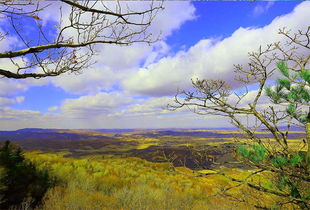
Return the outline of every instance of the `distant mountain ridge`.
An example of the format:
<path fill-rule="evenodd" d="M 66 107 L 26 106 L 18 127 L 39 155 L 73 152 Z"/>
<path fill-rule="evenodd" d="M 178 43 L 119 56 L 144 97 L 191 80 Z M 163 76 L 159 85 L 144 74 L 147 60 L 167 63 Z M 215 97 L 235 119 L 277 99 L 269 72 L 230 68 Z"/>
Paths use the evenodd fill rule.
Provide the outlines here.
<path fill-rule="evenodd" d="M 94 140 L 102 140 L 106 141 L 111 140 L 116 140 L 127 133 L 134 136 L 143 136 L 147 138 L 156 138 L 166 136 L 179 136 L 205 138 L 228 138 L 235 137 L 244 138 L 244 135 L 240 132 L 235 132 L 239 129 L 216 128 L 210 129 L 180 129 L 176 128 L 172 129 L 53 129 L 31 128 L 26 128 L 13 131 L 0 131 L 0 141 L 8 140 L 17 141 L 76 141 L 81 140 L 85 141 Z M 290 131 L 296 131 L 289 134 L 289 138 L 295 139 L 300 138 L 304 138 L 305 134 L 304 134 L 303 130 L 295 126 Z M 265 130 L 260 130 L 256 135 L 260 138 L 273 138 L 272 134 L 268 131 L 260 132 Z"/>
<path fill-rule="evenodd" d="M 25 128 L 16 130 L 14 131 L 18 132 L 53 132 L 58 129 L 51 129 L 37 128 Z"/>
<path fill-rule="evenodd" d="M 214 130 L 214 131 L 218 130 L 229 131 L 233 131 L 240 130 L 240 129 L 233 127 L 229 127 L 209 128 L 205 128 L 201 127 L 203 128 L 149 128 L 145 129 L 141 128 L 123 129 L 60 129 L 52 128 L 54 129 L 48 128 L 26 128 L 8 131 L 4 130 L 0 131 L 1 132 L 38 132 L 38 133 L 42 132 L 46 133 L 47 132 L 68 131 L 77 131 L 82 130 L 80 131 L 85 131 L 89 130 L 90 131 L 94 131 L 110 133 L 120 133 L 138 131 L 144 131 L 142 130 L 149 131 L 165 131 L 188 130 L 196 131 L 197 130 Z M 290 127 L 290 131 L 304 131 L 304 128 L 293 125 Z M 284 126 L 279 126 L 279 130 L 284 130 L 288 127 Z M 263 128 L 259 130 L 266 131 L 268 131 L 267 130 Z"/>

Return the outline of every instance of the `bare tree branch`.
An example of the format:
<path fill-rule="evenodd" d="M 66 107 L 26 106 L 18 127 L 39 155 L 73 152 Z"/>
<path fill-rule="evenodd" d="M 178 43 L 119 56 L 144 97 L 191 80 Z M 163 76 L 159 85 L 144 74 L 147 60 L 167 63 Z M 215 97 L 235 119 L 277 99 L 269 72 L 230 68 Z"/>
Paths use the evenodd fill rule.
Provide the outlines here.
<path fill-rule="evenodd" d="M 41 7 L 40 2 L 28 0 L 30 1 L 18 2 L 6 1 L 0 2 L 0 9 L 5 19 L 9 21 L 14 31 L 9 31 L 0 34 L 0 42 L 5 40 L 10 36 L 16 36 L 25 46 L 18 49 L 11 49 L 0 52 L 0 59 L 9 59 L 15 68 L 9 68 L 2 67 L 0 73 L 4 77 L 19 79 L 30 78 L 39 78 L 51 76 L 56 76 L 69 72 L 79 73 L 84 69 L 93 64 L 92 57 L 98 53 L 95 49 L 95 45 L 116 45 L 123 46 L 130 45 L 134 43 L 143 43 L 150 44 L 158 41 L 159 37 L 154 37 L 148 29 L 157 13 L 163 9 L 162 2 L 148 2 L 149 8 L 139 11 L 132 11 L 127 4 L 133 4 L 128 2 L 108 2 L 116 7 L 109 8 L 108 4 L 98 1 L 76 1 L 62 0 L 60 5 L 70 7 L 70 12 L 65 20 L 61 6 L 59 11 L 60 15 L 59 23 L 55 27 L 57 28 L 55 37 L 51 37 L 47 35 L 41 23 L 42 19 L 39 15 L 47 9 L 51 4 L 60 4 L 56 1 Z M 37 27 L 38 38 L 26 36 L 27 32 L 23 26 L 23 20 L 27 18 L 35 22 Z"/>
<path fill-rule="evenodd" d="M 197 114 L 208 115 L 218 115 L 226 117 L 230 119 L 232 124 L 243 131 L 251 146 L 255 141 L 260 147 L 256 150 L 260 150 L 262 158 L 258 159 L 253 158 L 255 152 L 249 153 L 247 157 L 242 159 L 244 163 L 252 167 L 268 171 L 274 174 L 275 178 L 285 179 L 285 184 L 290 189 L 280 189 L 276 191 L 242 180 L 231 177 L 224 173 L 216 171 L 213 173 L 203 174 L 200 176 L 207 176 L 216 174 L 221 175 L 233 181 L 257 190 L 264 193 L 270 193 L 278 196 L 287 198 L 291 204 L 295 204 L 303 208 L 308 208 L 310 199 L 306 197 L 306 190 L 310 185 L 308 162 L 304 161 L 300 163 L 288 164 L 287 162 L 293 160 L 292 157 L 300 158 L 300 154 L 306 153 L 295 149 L 288 142 L 290 126 L 299 122 L 298 115 L 290 115 L 287 110 L 287 104 L 295 105 L 296 112 L 302 113 L 303 112 L 308 113 L 307 130 L 307 142 L 300 138 L 299 143 L 307 146 L 309 155 L 310 151 L 310 130 L 309 77 L 310 43 L 310 25 L 306 31 L 300 31 L 293 33 L 285 28 L 279 30 L 279 34 L 284 35 L 288 40 L 284 43 L 279 42 L 267 45 L 264 50 L 261 46 L 257 52 L 253 52 L 249 53 L 249 62 L 247 66 L 235 65 L 236 80 L 245 85 L 245 89 L 244 93 L 239 94 L 231 89 L 229 84 L 222 80 L 200 79 L 192 81 L 193 87 L 193 91 L 181 91 L 176 94 L 174 99 L 174 103 L 168 105 L 169 110 L 174 110 L 186 107 L 191 111 Z M 285 73 L 288 80 L 286 83 L 291 83 L 299 85 L 299 89 L 293 89 L 298 94 L 304 94 L 299 99 L 293 96 L 283 97 L 275 97 L 275 104 L 266 106 L 262 106 L 262 96 L 267 92 L 266 83 L 275 72 L 280 61 L 288 63 L 286 68 L 295 74 Z M 246 86 L 254 83 L 259 86 L 250 104 L 244 100 L 249 93 Z M 257 130 L 267 130 L 272 136 L 272 140 L 262 138 L 257 135 Z M 252 120 L 251 126 L 244 120 L 250 116 Z M 276 90 L 279 95 L 286 96 L 282 89 Z M 283 125 L 286 125 L 286 129 L 282 129 Z"/>

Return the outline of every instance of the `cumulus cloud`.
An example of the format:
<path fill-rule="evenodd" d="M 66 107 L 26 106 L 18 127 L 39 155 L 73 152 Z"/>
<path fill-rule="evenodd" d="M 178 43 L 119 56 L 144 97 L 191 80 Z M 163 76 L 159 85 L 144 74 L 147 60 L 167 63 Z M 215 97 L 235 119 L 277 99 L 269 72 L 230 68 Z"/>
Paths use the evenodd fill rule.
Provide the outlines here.
<path fill-rule="evenodd" d="M 54 78 L 51 78 L 52 83 L 57 87 L 61 88 L 68 92 L 78 94 L 91 94 L 103 91 L 109 91 L 119 84 L 121 80 L 125 80 L 131 72 L 135 71 L 139 65 L 146 65 L 163 56 L 167 52 L 169 48 L 165 42 L 159 42 L 151 47 L 144 44 L 133 45 L 135 46 L 124 47 L 113 45 L 109 47 L 103 47 L 99 55 L 93 56 L 92 61 L 97 62 L 89 68 L 82 71 L 81 74 L 64 74 Z"/>
<path fill-rule="evenodd" d="M 197 115 L 193 115 L 192 113 L 185 113 L 181 116 L 176 114 L 164 115 L 138 115 L 116 116 L 110 116 L 107 114 L 97 113 L 86 118 L 81 116 L 65 114 L 65 113 L 53 113 L 44 114 L 36 111 L 28 110 L 16 110 L 9 108 L 0 108 L 0 126 L 1 130 L 13 130 L 32 127 L 41 128 L 54 128 L 73 129 L 82 128 L 86 129 L 103 128 L 190 128 L 203 128 L 207 126 L 210 127 L 226 127 L 230 125 L 227 119 L 216 117 L 209 117 Z"/>
<path fill-rule="evenodd" d="M 66 99 L 63 103 L 60 108 L 62 113 L 80 117 L 85 117 L 89 118 L 95 115 L 110 113 L 110 112 L 117 111 L 124 106 L 130 104 L 133 100 L 129 97 L 117 92 L 109 93 L 100 92 L 94 95 L 89 95 L 80 97 L 76 99 Z"/>
<path fill-rule="evenodd" d="M 201 40 L 187 51 L 181 51 L 172 57 L 167 57 L 163 58 L 156 63 L 151 64 L 147 68 L 143 68 L 129 76 L 122 84 L 125 90 L 135 94 L 154 96 L 159 96 L 175 94 L 178 88 L 187 89 L 191 87 L 190 78 L 199 78 L 222 79 L 230 83 L 237 88 L 239 84 L 234 79 L 233 64 L 242 64 L 244 65 L 248 63 L 248 52 L 255 51 L 261 46 L 285 39 L 277 33 L 279 28 L 288 27 L 294 31 L 308 27 L 308 21 L 310 18 L 310 14 L 308 11 L 310 8 L 310 2 L 303 2 L 296 7 L 293 12 L 276 18 L 268 25 L 261 28 L 240 28 L 234 32 L 231 36 L 222 40 L 210 39 Z"/>
<path fill-rule="evenodd" d="M 98 52 L 98 55 L 94 56 L 93 60 L 96 64 L 87 69 L 80 75 L 67 75 L 52 79 L 53 84 L 71 93 L 92 93 L 104 90 L 108 90 L 114 85 L 118 83 L 120 79 L 126 79 L 131 72 L 133 68 L 138 68 L 142 65 L 146 65 L 155 61 L 164 56 L 169 49 L 169 46 L 164 41 L 173 31 L 177 29 L 185 22 L 195 18 L 195 7 L 189 2 L 164 2 L 165 10 L 159 12 L 148 29 L 154 36 L 155 39 L 157 35 L 161 33 L 162 41 L 156 43 L 152 45 L 148 45 L 144 43 L 136 43 L 129 46 L 107 45 L 99 45 L 95 47 Z M 148 8 L 150 2 L 143 2 L 132 4 L 129 1 L 128 5 L 135 10 L 143 10 Z M 73 36 L 74 32 L 68 32 L 67 36 Z"/>
<path fill-rule="evenodd" d="M 172 103 L 172 99 L 169 97 L 159 97 L 157 98 L 149 98 L 145 99 L 135 100 L 135 103 L 128 106 L 120 112 L 112 113 L 111 112 L 110 116 L 144 116 L 148 115 L 157 116 L 160 114 L 166 114 L 170 111 L 167 111 L 167 104 Z"/>
<path fill-rule="evenodd" d="M 165 10 L 156 10 L 157 14 L 152 21 L 150 27 L 148 27 L 147 32 L 151 32 L 155 39 L 160 33 L 163 40 L 168 36 L 172 34 L 173 31 L 179 28 L 186 21 L 191 20 L 195 18 L 195 8 L 191 2 L 174 2 L 168 1 L 163 4 Z M 105 9 L 109 10 L 113 12 L 119 12 L 119 4 L 122 12 L 122 13 L 131 12 L 135 11 L 140 12 L 149 10 L 151 5 L 154 7 L 160 6 L 161 2 L 153 2 L 143 1 L 137 2 L 123 1 L 117 2 L 111 1 L 107 1 L 103 3 L 101 2 L 93 3 L 95 4 L 90 3 L 91 7 L 100 10 Z M 48 20 L 58 20 L 60 16 L 57 10 L 61 5 L 63 9 L 63 19 L 61 23 L 62 26 L 65 26 L 69 24 L 70 7 L 66 4 L 62 4 L 55 2 L 45 10 L 41 12 L 43 17 Z M 131 22 L 136 22 L 138 23 L 142 21 L 147 22 L 149 13 L 144 16 L 136 15 L 125 17 Z M 87 13 L 81 15 L 80 20 L 84 22 L 91 22 L 91 16 Z M 76 35 L 76 30 L 73 29 L 65 30 L 64 36 L 71 37 Z M 118 17 L 111 16 L 107 14 L 106 19 L 112 22 Z M 140 26 L 131 25 L 130 28 L 134 31 L 140 29 Z M 105 31 L 106 31 L 108 35 L 111 31 L 109 26 Z"/>
<path fill-rule="evenodd" d="M 24 128 L 36 127 L 39 128 L 54 128 L 58 127 L 62 125 L 63 119 L 58 115 L 43 114 L 37 111 L 29 110 L 19 110 L 13 109 L 9 107 L 0 107 L 0 126 L 1 130 L 14 130 Z M 66 121 L 66 123 L 70 122 L 71 121 Z"/>
<path fill-rule="evenodd" d="M 310 2 L 301 3 L 292 13 L 278 17 L 270 24 L 261 28 L 239 28 L 230 37 L 223 39 L 205 39 L 200 41 L 186 51 L 180 51 L 172 56 L 167 56 L 170 47 L 165 43 L 165 38 L 172 34 L 174 30 L 178 29 L 184 22 L 195 18 L 195 9 L 190 2 L 165 2 L 166 10 L 159 14 L 150 30 L 156 31 L 163 30 L 163 41 L 151 46 L 140 44 L 124 47 L 110 45 L 100 46 L 98 55 L 93 58 L 97 63 L 79 75 L 63 75 L 50 80 L 53 84 L 71 93 L 82 94 L 88 94 L 77 98 L 65 99 L 61 105 L 49 107 L 47 114 L 31 110 L 16 110 L 6 107 L 12 104 L 22 102 L 23 98 L 16 97 L 17 93 L 24 91 L 31 85 L 41 85 L 49 81 L 39 80 L 32 80 L 16 81 L 4 79 L 0 79 L 0 128 L 5 129 L 14 129 L 26 127 L 42 127 L 49 128 L 53 127 L 72 128 L 152 128 L 175 127 L 225 127 L 230 125 L 227 119 L 210 116 L 199 116 L 186 111 L 169 112 L 165 111 L 165 106 L 173 100 L 168 95 L 174 95 L 178 88 L 190 89 L 190 78 L 204 78 L 223 79 L 229 82 L 233 82 L 233 64 L 246 64 L 248 60 L 247 53 L 257 49 L 259 45 L 263 45 L 283 39 L 277 33 L 278 28 L 286 26 L 293 30 L 305 27 L 310 17 L 308 13 Z M 246 106 L 248 102 L 252 101 L 257 91 L 253 90 L 245 97 L 242 105 Z M 261 104 L 266 107 L 268 103 L 266 98 L 262 98 Z M 136 95 L 146 95 L 137 99 Z M 51 17 L 43 17 L 47 19 L 56 20 Z M 233 83 L 234 87 L 239 87 L 237 83 Z M 237 98 L 231 98 L 232 102 Z M 120 89 L 124 87 L 124 92 Z"/>
<path fill-rule="evenodd" d="M 18 103 L 22 103 L 24 101 L 25 97 L 23 96 L 19 96 L 15 98 L 15 101 Z"/>
<path fill-rule="evenodd" d="M 16 120 L 19 119 L 24 120 L 28 120 L 40 114 L 38 111 L 26 110 L 17 110 L 7 107 L 2 107 L 4 108 L 0 108 L 0 117 L 1 121 L 4 120 L 8 120 L 12 119 Z"/>
<path fill-rule="evenodd" d="M 51 106 L 53 107 L 49 107 L 48 110 L 50 112 L 56 111 L 60 109 L 59 108 L 58 106 Z"/>
<path fill-rule="evenodd" d="M 8 96 L 27 89 L 27 87 L 21 84 L 11 81 L 7 79 L 2 78 L 1 80 L 0 78 L 0 96 Z"/>
<path fill-rule="evenodd" d="M 170 47 L 165 43 L 165 39 L 181 26 L 185 22 L 195 18 L 195 7 L 189 2 L 165 2 L 165 9 L 159 13 L 148 30 L 156 36 L 160 33 L 162 40 L 150 46 L 142 43 L 124 47 L 113 45 L 101 45 L 97 47 L 98 55 L 92 57 L 97 63 L 90 68 L 86 70 L 80 75 L 63 75 L 59 77 L 43 80 L 24 80 L 20 81 L 4 79 L 0 79 L 0 96 L 10 96 L 11 98 L 16 94 L 25 91 L 32 85 L 43 85 L 50 81 L 56 86 L 60 87 L 69 92 L 79 94 L 91 94 L 74 99 L 67 99 L 59 106 L 50 107 L 47 114 L 42 113 L 30 110 L 15 110 L 7 107 L 1 108 L 0 123 L 3 129 L 12 126 L 16 128 L 27 127 L 54 127 L 53 125 L 60 127 L 83 127 L 87 126 L 108 127 L 117 127 L 121 120 L 116 116 L 106 116 L 111 113 L 121 113 L 123 109 L 127 109 L 133 99 L 119 92 L 105 93 L 100 91 L 110 91 L 116 87 L 120 79 L 125 79 L 134 68 L 151 63 L 164 56 Z M 58 13 L 59 9 L 60 3 L 50 2 L 51 4 L 47 9 L 37 15 L 43 19 L 42 23 L 44 27 L 52 23 L 57 23 L 60 17 Z M 143 2 L 132 4 L 129 1 L 129 6 L 134 9 L 143 10 L 150 4 L 147 2 Z M 3 97 L 3 104 L 8 104 L 21 99 L 9 99 Z M 63 7 L 63 16 L 66 20 L 67 11 L 68 7 Z M 3 43 L 7 49 L 13 42 L 7 43 Z M 75 33 L 68 32 L 67 36 L 71 36 Z M 67 23 L 65 19 L 62 23 L 64 25 Z M 151 106 L 151 101 L 149 104 L 143 106 Z"/>
<path fill-rule="evenodd" d="M 30 110 L 17 110 L 7 107 L 0 108 L 0 127 L 3 129 L 16 129 L 26 127 L 34 127 L 51 128 L 55 127 L 68 128 L 92 128 L 96 127 L 101 128 L 109 125 L 112 119 L 117 120 L 108 116 L 109 113 L 114 112 L 118 112 L 132 102 L 131 98 L 118 92 L 106 93 L 102 92 L 94 95 L 81 96 L 81 97 L 73 99 L 65 99 L 60 106 L 54 106 L 49 108 L 47 113 Z M 13 100 L 0 97 L 0 105 L 8 105 L 22 100 L 23 99 L 18 97 Z"/>
<path fill-rule="evenodd" d="M 66 91 L 72 93 L 81 94 L 86 93 L 91 94 L 96 93 L 103 90 L 110 90 L 113 85 L 121 78 L 125 76 L 120 73 L 118 74 L 108 67 L 104 66 L 100 66 L 100 64 L 96 64 L 90 69 L 85 70 L 80 74 L 69 74 L 61 75 L 56 78 L 52 78 L 52 82 L 56 87 L 60 87 Z"/>
<path fill-rule="evenodd" d="M 0 49 L 3 51 L 7 51 L 13 49 L 11 48 L 16 48 L 16 46 L 18 46 L 22 43 L 17 39 L 18 38 L 10 35 L 9 35 L 4 31 L 0 28 L 0 37 L 4 36 L 3 37 L 3 39 L 0 39 Z"/>
<path fill-rule="evenodd" d="M 14 97 L 21 94 L 29 89 L 29 87 L 34 86 L 40 86 L 44 85 L 48 83 L 48 79 L 44 79 L 40 80 L 34 79 L 16 80 L 14 79 L 0 78 L 0 98 L 1 96 L 8 97 Z M 1 66 L 1 61 L 0 64 Z"/>
<path fill-rule="evenodd" d="M 173 31 L 177 29 L 185 22 L 195 18 L 195 7 L 189 2 L 164 2 L 165 10 L 160 10 L 158 14 L 149 28 L 148 31 L 154 35 L 154 40 L 160 33 L 163 40 L 152 45 L 148 45 L 144 43 L 137 43 L 131 46 L 105 45 L 99 45 L 95 47 L 98 52 L 97 56 L 93 56 L 93 60 L 96 64 L 85 70 L 79 75 L 68 74 L 55 78 L 36 80 L 25 80 L 28 82 L 19 82 L 11 84 L 17 84 L 16 91 L 10 88 L 10 92 L 23 91 L 32 85 L 41 85 L 45 84 L 50 80 L 55 86 L 63 88 L 67 92 L 79 94 L 92 94 L 103 90 L 105 91 L 109 90 L 119 83 L 119 79 L 124 79 L 132 70 L 132 68 L 137 68 L 141 65 L 151 63 L 163 56 L 169 48 L 164 41 Z M 48 6 L 37 14 L 42 20 L 37 23 L 42 24 L 43 28 L 59 24 L 65 27 L 69 22 L 70 6 L 60 2 L 40 2 L 41 7 Z M 126 6 L 135 11 L 143 11 L 149 8 L 151 2 L 120 2 L 125 10 Z M 21 44 L 16 37 L 6 36 L 6 38 L 0 42 L 1 49 L 7 50 Z M 10 69 L 14 69 L 10 60 L 0 59 L 2 68 Z M 76 30 L 66 30 L 64 34 L 67 37 L 76 37 Z M 112 9 L 116 8 L 116 2 L 104 2 Z M 81 19 L 85 20 L 89 19 L 89 15 L 85 14 Z M 60 6 L 62 9 L 62 22 L 59 22 L 60 18 Z M 53 39 L 56 34 L 48 34 L 49 38 Z M 102 4 L 99 3 L 94 6 L 102 9 Z M 28 9 L 32 9 L 30 5 Z M 49 32 L 54 31 L 49 29 Z M 141 18 L 139 15 L 137 18 Z"/>
<path fill-rule="evenodd" d="M 252 104 L 256 97 L 258 93 L 258 90 L 253 90 L 246 92 L 244 91 L 246 90 L 242 90 L 242 93 L 238 93 L 236 90 L 236 94 L 238 94 L 238 96 L 234 94 L 231 94 L 228 98 L 228 103 L 234 105 L 238 102 L 238 107 L 244 107 L 249 108 L 248 104 Z M 263 104 L 267 104 L 271 105 L 270 101 L 271 102 L 269 97 L 265 94 L 265 90 L 263 90 L 262 93 L 257 102 L 258 106 L 262 106 Z"/>
<path fill-rule="evenodd" d="M 146 68 L 142 68 L 137 72 L 132 75 L 127 79 L 123 81 L 123 85 L 124 89 L 134 93 L 139 93 L 143 95 L 159 96 L 164 95 L 175 94 L 178 88 L 188 86 L 190 78 L 194 76 L 193 73 L 196 68 L 201 68 L 201 58 L 197 54 L 201 53 L 201 48 L 209 48 L 213 45 L 211 40 L 204 40 L 199 43 L 190 49 L 186 52 L 182 51 L 178 53 L 173 57 L 165 57 L 160 60 L 156 63 L 150 65 Z"/>
<path fill-rule="evenodd" d="M 34 86 L 43 85 L 47 83 L 49 81 L 46 79 L 39 79 L 41 80 L 33 79 L 32 78 L 23 80 L 10 79 L 3 77 L 1 78 L 0 79 L 0 96 L 10 96 L 27 90 L 30 86 Z M 0 63 L 1 69 L 6 70 L 12 71 L 16 70 L 16 64 L 23 66 L 23 62 L 27 59 L 23 60 L 22 59 L 18 57 L 12 59 L 2 58 L 0 59 Z M 10 36 L 5 36 L 5 39 L 1 40 L 0 43 L 0 48 L 2 51 L 6 51 L 14 49 L 18 46 L 20 45 L 20 43 L 16 37 Z M 1 30 L 0 28 L 0 32 L 1 34 Z"/>
<path fill-rule="evenodd" d="M 269 9 L 273 6 L 275 2 L 274 1 L 271 1 L 267 2 L 258 2 L 261 3 L 254 7 L 254 8 L 252 13 L 254 17 L 257 17 L 267 12 L 268 12 Z"/>
<path fill-rule="evenodd" d="M 179 29 L 184 22 L 195 19 L 196 17 L 195 12 L 195 8 L 192 4 L 192 3 L 188 1 L 176 2 L 171 1 L 167 1 L 163 3 L 165 9 L 156 16 L 151 26 L 151 31 L 159 32 L 159 30 L 162 34 L 162 37 L 165 38 L 172 34 L 174 30 Z"/>
<path fill-rule="evenodd" d="M 172 101 L 170 97 L 152 98 L 142 98 L 134 100 L 135 99 L 122 93 L 118 92 L 105 93 L 101 92 L 94 95 L 82 96 L 75 99 L 67 99 L 59 106 L 49 107 L 49 112 L 45 113 L 31 110 L 17 110 L 7 107 L 0 108 L 0 125 L 1 129 L 6 129 L 10 130 L 28 127 L 49 128 L 137 128 L 154 128 L 177 127 L 205 127 L 213 117 L 200 116 L 194 115 L 187 111 L 183 111 L 169 112 L 165 110 L 165 106 Z M 227 121 L 219 119 L 211 126 L 230 126 Z M 16 98 L 16 101 L 21 100 Z"/>
<path fill-rule="evenodd" d="M 19 96 L 15 98 L 0 97 L 0 106 L 5 106 L 12 105 L 18 103 L 20 103 L 24 101 L 24 97 L 23 96 Z"/>

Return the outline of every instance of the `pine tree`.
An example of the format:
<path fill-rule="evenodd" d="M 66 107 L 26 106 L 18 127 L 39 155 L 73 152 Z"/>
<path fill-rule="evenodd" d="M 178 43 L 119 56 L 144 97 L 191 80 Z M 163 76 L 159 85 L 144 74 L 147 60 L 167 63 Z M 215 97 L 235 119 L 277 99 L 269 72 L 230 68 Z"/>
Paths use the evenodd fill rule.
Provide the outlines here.
<path fill-rule="evenodd" d="M 285 28 L 279 29 L 279 34 L 284 35 L 285 39 L 263 47 L 259 47 L 257 51 L 249 53 L 249 63 L 245 65 L 235 65 L 235 80 L 244 86 L 237 90 L 233 88 L 234 85 L 223 80 L 201 79 L 192 80 L 193 88 L 189 91 L 184 90 L 177 93 L 173 104 L 167 106 L 172 110 L 188 107 L 190 111 L 200 115 L 213 115 L 228 118 L 234 126 L 240 129 L 244 136 L 240 140 L 241 144 L 237 148 L 238 157 L 246 164 L 261 171 L 268 171 L 274 174 L 272 181 L 272 189 L 243 180 L 231 179 L 264 193 L 268 192 L 274 195 L 287 198 L 288 202 L 276 202 L 279 207 L 289 204 L 295 205 L 302 209 L 310 209 L 310 195 L 309 191 L 310 181 L 309 177 L 310 169 L 310 113 L 309 109 L 310 93 L 310 27 L 294 32 Z M 305 155 L 301 148 L 296 148 L 294 144 L 289 143 L 290 128 L 292 124 L 297 124 L 306 128 L 306 139 L 295 139 L 294 143 L 307 145 L 308 149 Z M 268 82 L 278 69 L 283 76 L 277 79 L 274 87 L 267 86 Z M 265 91 L 273 103 L 266 107 L 263 97 Z M 258 130 L 266 130 L 271 137 L 265 138 L 259 135 Z M 248 87 L 254 84 L 258 85 L 258 90 L 250 92 Z M 257 172 L 252 172 L 252 176 L 256 176 Z M 252 118 L 249 125 L 248 117 Z M 262 206 L 267 209 L 272 207 Z M 286 128 L 282 129 L 285 124 Z"/>
<path fill-rule="evenodd" d="M 266 89 L 266 93 L 275 104 L 284 104 L 287 106 L 286 110 L 288 115 L 289 115 L 300 123 L 305 126 L 306 133 L 307 151 L 307 163 L 310 164 L 310 103 L 310 69 L 305 69 L 303 65 L 298 69 L 288 68 L 287 62 L 281 61 L 277 64 L 278 69 L 282 76 L 282 78 L 277 78 L 275 87 L 267 86 Z"/>
<path fill-rule="evenodd" d="M 53 186 L 53 182 L 48 175 L 47 171 L 38 171 L 35 166 L 31 163 L 25 160 L 25 159 L 20 148 L 15 146 L 8 141 L 6 141 L 4 145 L 0 149 L 0 166 L 4 168 L 5 170 L 4 176 L 0 178 L 0 182 L 4 187 L 0 189 L 0 197 L 2 197 L 3 202 L 0 203 L 0 209 L 9 209 L 10 207 L 14 207 L 18 208 L 20 204 L 28 199 L 31 199 L 32 205 L 30 206 L 34 207 L 38 205 L 41 201 L 45 193 L 49 188 Z"/>

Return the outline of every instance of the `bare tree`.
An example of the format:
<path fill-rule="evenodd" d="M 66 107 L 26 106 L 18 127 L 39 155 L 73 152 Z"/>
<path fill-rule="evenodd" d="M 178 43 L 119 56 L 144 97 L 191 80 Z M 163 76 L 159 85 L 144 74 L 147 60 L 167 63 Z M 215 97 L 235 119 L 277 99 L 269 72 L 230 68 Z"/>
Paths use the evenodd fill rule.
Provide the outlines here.
<path fill-rule="evenodd" d="M 148 8 L 141 11 L 134 11 L 128 7 L 134 3 L 130 2 L 121 2 L 117 1 L 113 2 L 91 1 L 87 0 L 83 1 L 77 1 L 61 0 L 60 2 L 22 1 L 13 1 L 5 0 L 0 2 L 0 9 L 2 21 L 6 21 L 13 28 L 4 32 L 0 32 L 0 43 L 7 41 L 10 37 L 14 37 L 18 39 L 19 45 L 13 49 L 0 52 L 0 61 L 14 64 L 8 69 L 0 66 L 0 75 L 9 78 L 21 79 L 28 78 L 41 78 L 49 76 L 56 76 L 68 72 L 78 73 L 92 64 L 92 56 L 96 54 L 95 44 L 102 44 L 129 45 L 137 42 L 152 43 L 158 40 L 158 37 L 154 37 L 148 29 L 155 16 L 159 10 L 163 9 L 162 2 L 149 2 Z M 60 14 L 60 19 L 55 29 L 55 35 L 51 38 L 47 33 L 42 23 L 44 20 L 40 16 L 41 12 L 45 12 L 52 4 L 59 4 L 59 11 L 52 11 Z M 37 35 L 27 33 L 27 29 L 24 27 L 25 21 L 32 21 L 37 31 Z M 63 7 L 70 8 L 69 14 L 63 12 Z"/>
<path fill-rule="evenodd" d="M 294 204 L 306 209 L 310 208 L 308 191 L 310 186 L 309 169 L 309 162 L 305 160 L 309 157 L 309 136 L 308 131 L 305 139 L 295 140 L 294 145 L 289 142 L 290 125 L 295 124 L 304 127 L 309 126 L 309 119 L 307 120 L 310 99 L 309 69 L 310 51 L 310 25 L 306 31 L 300 31 L 293 33 L 285 28 L 279 30 L 279 34 L 283 35 L 287 38 L 288 42 L 270 44 L 264 50 L 261 46 L 258 51 L 249 53 L 249 62 L 247 66 L 235 65 L 236 80 L 240 81 L 245 87 L 243 91 L 234 91 L 227 82 L 220 80 L 197 79 L 192 81 L 193 90 L 179 92 L 175 97 L 175 103 L 168 107 L 173 110 L 186 107 L 196 114 L 209 115 L 217 115 L 229 118 L 232 124 L 243 132 L 246 139 L 250 139 L 247 145 L 240 145 L 236 150 L 246 164 L 259 169 L 255 174 L 267 171 L 274 173 L 274 190 L 243 180 L 239 180 L 223 173 L 217 172 L 210 174 L 220 174 L 235 182 L 246 185 L 261 192 L 273 194 L 286 199 L 278 205 Z M 278 70 L 282 68 L 284 62 L 286 70 L 293 73 L 286 76 L 286 80 L 290 80 L 290 84 L 280 79 L 277 87 L 267 87 L 266 83 Z M 247 104 L 244 102 L 249 93 L 247 86 L 255 83 L 260 85 L 251 102 Z M 257 135 L 257 131 L 267 130 L 272 137 L 261 138 Z M 269 104 L 262 104 L 265 92 L 274 100 Z M 289 104 L 293 104 L 295 113 L 299 112 L 306 120 L 298 120 L 297 115 L 292 112 Z M 281 91 L 277 92 L 278 96 L 272 97 L 281 84 Z M 295 96 L 289 95 L 288 89 L 294 92 Z M 248 124 L 246 118 L 250 117 L 252 123 Z M 298 99 L 299 94 L 303 94 L 303 98 Z M 286 91 L 282 88 L 286 86 Z M 278 99 L 276 104 L 274 99 Z M 297 112 L 297 104 L 299 109 Z"/>

